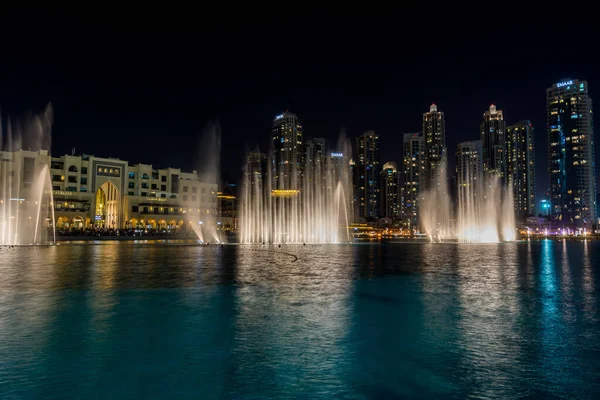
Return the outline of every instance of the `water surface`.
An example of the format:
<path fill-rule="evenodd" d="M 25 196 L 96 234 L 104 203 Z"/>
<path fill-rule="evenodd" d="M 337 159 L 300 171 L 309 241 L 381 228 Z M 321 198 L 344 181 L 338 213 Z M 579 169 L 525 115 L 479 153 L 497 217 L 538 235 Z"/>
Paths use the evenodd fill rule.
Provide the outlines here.
<path fill-rule="evenodd" d="M 241 398 L 437 398 L 600 397 L 600 296 L 600 242 L 545 241 L 481 245 L 408 243 L 306 246 L 193 246 L 178 242 L 122 242 L 78 243 L 45 248 L 0 248 L 0 399 L 126 398 Z"/>

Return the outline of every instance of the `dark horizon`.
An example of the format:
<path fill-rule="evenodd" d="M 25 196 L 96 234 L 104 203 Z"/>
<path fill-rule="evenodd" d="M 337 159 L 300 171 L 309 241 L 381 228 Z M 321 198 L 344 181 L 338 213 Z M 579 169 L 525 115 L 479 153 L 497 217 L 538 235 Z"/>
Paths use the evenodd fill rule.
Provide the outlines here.
<path fill-rule="evenodd" d="M 324 137 L 334 143 L 343 126 L 351 139 L 371 128 L 381 136 L 381 162 L 394 161 L 401 166 L 403 133 L 420 131 L 422 114 L 435 102 L 446 117 L 446 141 L 451 163 L 458 142 L 479 139 L 479 126 L 483 113 L 492 103 L 502 110 L 508 125 L 530 119 L 536 132 L 536 183 L 538 202 L 547 188 L 547 147 L 545 123 L 545 90 L 554 83 L 569 78 L 588 81 L 593 100 L 600 87 L 598 55 L 583 41 L 576 43 L 557 38 L 552 44 L 532 36 L 526 38 L 508 30 L 498 36 L 501 46 L 494 41 L 456 35 L 424 37 L 412 42 L 401 32 L 372 32 L 357 36 L 257 38 L 252 35 L 230 41 L 221 37 L 216 43 L 207 43 L 198 37 L 166 39 L 157 44 L 149 38 L 121 37 L 91 41 L 85 49 L 66 44 L 43 47 L 29 43 L 16 44 L 9 61 L 0 65 L 0 101 L 3 117 L 23 114 L 27 109 L 40 110 L 50 101 L 54 108 L 52 152 L 55 156 L 76 152 L 186 170 L 199 169 L 194 158 L 199 150 L 200 137 L 206 125 L 218 119 L 222 129 L 222 170 L 224 179 L 239 180 L 245 152 L 268 142 L 273 117 L 286 110 L 296 113 L 307 137 Z"/>

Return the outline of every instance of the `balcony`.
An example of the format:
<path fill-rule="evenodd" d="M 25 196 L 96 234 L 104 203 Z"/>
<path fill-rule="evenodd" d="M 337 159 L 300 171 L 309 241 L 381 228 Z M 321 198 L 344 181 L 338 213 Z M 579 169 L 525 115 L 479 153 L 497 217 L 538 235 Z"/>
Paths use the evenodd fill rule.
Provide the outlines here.
<path fill-rule="evenodd" d="M 58 208 L 55 208 L 54 211 L 57 212 L 71 212 L 86 213 L 90 211 L 88 207 L 88 209 L 82 207 L 74 208 L 67 208 L 62 207 Z"/>

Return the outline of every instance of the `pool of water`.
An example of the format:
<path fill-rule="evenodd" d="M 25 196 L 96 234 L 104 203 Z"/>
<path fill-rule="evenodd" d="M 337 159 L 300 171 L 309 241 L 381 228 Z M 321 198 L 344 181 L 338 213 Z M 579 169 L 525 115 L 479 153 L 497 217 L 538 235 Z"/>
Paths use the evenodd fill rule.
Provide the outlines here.
<path fill-rule="evenodd" d="M 127 242 L 75 243 L 45 248 L 0 248 L 0 399 L 108 398 L 112 399 L 261 398 L 496 398 L 541 397 L 600 398 L 600 242 L 543 241 L 484 245 L 405 243 L 305 246 L 195 246 L 180 242 Z"/>

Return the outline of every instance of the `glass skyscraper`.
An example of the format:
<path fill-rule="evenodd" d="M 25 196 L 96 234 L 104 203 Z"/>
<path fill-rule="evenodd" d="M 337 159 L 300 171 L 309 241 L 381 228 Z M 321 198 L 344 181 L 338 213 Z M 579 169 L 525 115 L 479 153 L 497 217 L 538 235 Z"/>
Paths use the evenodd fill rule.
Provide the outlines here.
<path fill-rule="evenodd" d="M 395 162 L 389 162 L 385 163 L 381 172 L 381 190 L 380 188 L 381 201 L 380 208 L 381 206 L 380 217 L 394 220 L 398 220 L 401 215 L 401 197 L 400 174 L 397 170 L 397 166 Z"/>
<path fill-rule="evenodd" d="M 550 181 L 550 202 L 551 206 L 550 215 L 553 220 L 559 221 L 562 226 L 577 227 L 586 227 L 597 222 L 594 137 L 592 107 L 592 100 L 589 95 L 587 82 L 574 79 L 569 79 L 553 84 L 547 91 L 546 101 L 547 109 L 548 157 L 548 166 Z"/>
<path fill-rule="evenodd" d="M 358 217 L 362 219 L 374 219 L 379 218 L 380 208 L 380 158 L 379 137 L 375 131 L 370 130 L 357 137 L 356 142 L 356 159 L 354 167 L 356 197 Z"/>
<path fill-rule="evenodd" d="M 421 182 L 424 169 L 425 151 L 423 133 L 405 133 L 403 138 L 404 146 L 403 168 L 404 176 L 404 203 L 403 205 L 405 222 L 407 226 L 411 231 L 419 226 L 418 213 L 419 206 L 418 201 L 421 189 Z"/>
<path fill-rule="evenodd" d="M 512 185 L 514 198 L 515 212 L 518 219 L 522 221 L 528 216 L 535 216 L 536 212 L 535 197 L 536 186 L 535 183 L 535 148 L 534 129 L 530 121 L 521 121 L 516 124 L 510 126 L 506 128 L 507 146 L 506 158 L 507 160 L 507 172 L 508 182 Z"/>
<path fill-rule="evenodd" d="M 481 124 L 481 136 L 483 151 L 483 167 L 485 178 L 496 176 L 500 178 L 502 182 L 505 182 L 506 170 L 506 139 L 505 135 L 506 123 L 504 120 L 502 110 L 497 110 L 496 106 L 492 104 L 488 111 L 484 112 L 483 120 Z"/>
<path fill-rule="evenodd" d="M 300 190 L 301 181 L 303 154 L 303 132 L 302 127 L 299 123 L 296 114 L 290 112 L 286 112 L 274 118 L 272 128 L 272 148 L 274 165 L 273 168 L 273 188 L 287 190 L 291 189 L 296 190 Z"/>
<path fill-rule="evenodd" d="M 445 120 L 444 113 L 439 111 L 436 105 L 432 104 L 429 112 L 423 114 L 422 127 L 424 146 L 424 172 L 422 178 L 422 189 L 426 190 L 431 188 L 432 182 L 435 182 L 435 174 L 442 161 L 442 158 L 446 150 Z"/>

